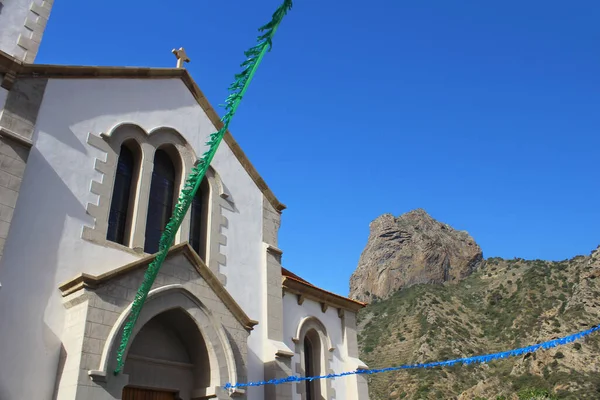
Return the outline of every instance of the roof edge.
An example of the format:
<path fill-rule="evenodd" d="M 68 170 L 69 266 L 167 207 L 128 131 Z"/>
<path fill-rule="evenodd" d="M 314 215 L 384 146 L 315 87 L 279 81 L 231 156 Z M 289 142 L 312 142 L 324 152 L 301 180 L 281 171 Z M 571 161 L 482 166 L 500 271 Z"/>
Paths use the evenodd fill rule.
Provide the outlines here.
<path fill-rule="evenodd" d="M 81 66 L 46 64 L 26 64 L 9 55 L 4 52 L 0 51 L 0 72 L 6 74 L 1 86 L 9 90 L 17 76 L 25 76 L 64 79 L 90 78 L 97 79 L 135 78 L 140 79 L 169 79 L 180 78 L 218 131 L 223 127 L 223 123 L 217 113 L 194 80 L 188 70 L 181 68 L 127 67 L 101 66 Z M 234 155 L 259 189 L 279 214 L 287 207 L 280 202 L 245 154 L 228 129 L 225 134 L 224 139 Z"/>
<path fill-rule="evenodd" d="M 315 286 L 303 280 L 302 278 L 289 276 L 283 276 L 282 281 L 282 285 L 283 289 L 295 294 L 301 295 L 316 301 L 325 303 L 334 307 L 335 307 L 355 312 L 357 312 L 368 304 L 362 302 L 338 295 Z"/>

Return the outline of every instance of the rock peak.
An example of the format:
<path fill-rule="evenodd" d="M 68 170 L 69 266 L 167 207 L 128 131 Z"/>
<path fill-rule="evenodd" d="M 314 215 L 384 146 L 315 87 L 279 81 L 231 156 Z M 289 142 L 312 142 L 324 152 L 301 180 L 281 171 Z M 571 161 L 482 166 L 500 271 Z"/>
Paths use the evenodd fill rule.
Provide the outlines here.
<path fill-rule="evenodd" d="M 421 283 L 457 282 L 471 274 L 483 261 L 482 251 L 469 234 L 463 231 L 458 231 L 446 224 L 436 221 L 423 208 L 418 208 L 396 217 L 391 214 L 383 214 L 371 222 L 368 242 L 360 258 L 358 266 L 350 281 L 350 296 L 363 301 L 369 301 L 375 298 L 385 298 L 400 289 Z"/>
<path fill-rule="evenodd" d="M 416 208 L 418 209 L 414 209 L 406 213 L 401 215 L 400 217 L 405 216 L 411 215 L 427 217 L 431 218 L 431 217 L 427 212 L 427 211 L 422 208 Z"/>

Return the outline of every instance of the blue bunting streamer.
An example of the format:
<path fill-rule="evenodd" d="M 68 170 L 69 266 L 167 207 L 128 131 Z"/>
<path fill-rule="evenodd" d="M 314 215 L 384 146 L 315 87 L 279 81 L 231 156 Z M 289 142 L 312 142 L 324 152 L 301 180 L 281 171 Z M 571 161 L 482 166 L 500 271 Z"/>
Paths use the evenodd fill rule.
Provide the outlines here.
<path fill-rule="evenodd" d="M 359 370 L 335 374 L 331 374 L 320 376 L 308 377 L 290 376 L 286 378 L 274 379 L 267 381 L 261 381 L 235 384 L 227 383 L 223 388 L 228 389 L 269 385 L 275 385 L 292 382 L 310 381 L 324 379 L 329 379 L 351 375 L 362 374 L 373 374 L 410 369 L 420 369 L 438 367 L 446 367 L 458 364 L 468 365 L 480 363 L 487 363 L 491 361 L 535 352 L 541 349 L 547 349 L 568 344 L 580 339 L 591 334 L 596 331 L 600 330 L 600 326 L 596 325 L 590 329 L 561 338 L 526 347 L 511 350 L 502 352 L 484 355 L 461 358 L 457 359 L 420 364 L 410 364 L 380 369 Z"/>

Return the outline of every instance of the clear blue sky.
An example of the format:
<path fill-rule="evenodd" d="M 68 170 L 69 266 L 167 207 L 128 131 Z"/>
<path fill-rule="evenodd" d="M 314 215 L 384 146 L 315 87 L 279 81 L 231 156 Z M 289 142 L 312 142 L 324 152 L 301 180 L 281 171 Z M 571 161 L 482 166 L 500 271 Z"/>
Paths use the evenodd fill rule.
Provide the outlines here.
<path fill-rule="evenodd" d="M 284 251 L 284 265 L 317 285 L 347 295 L 348 281 L 367 240 L 369 222 L 382 213 L 401 214 L 415 208 L 424 208 L 435 218 L 471 233 L 487 256 L 518 257 L 557 260 L 588 253 L 600 243 L 600 5 L 599 1 L 496 1 L 298 0 L 278 31 L 272 52 L 266 57 L 230 129 L 263 177 L 287 208 L 284 212 L 280 246 Z M 227 89 L 243 58 L 243 51 L 254 44 L 257 27 L 268 21 L 279 0 L 239 1 L 178 0 L 173 2 L 141 0 L 105 0 L 101 2 L 57 0 L 36 63 L 174 67 L 172 48 L 184 46 L 192 60 L 189 70 L 215 107 L 227 96 Z"/>

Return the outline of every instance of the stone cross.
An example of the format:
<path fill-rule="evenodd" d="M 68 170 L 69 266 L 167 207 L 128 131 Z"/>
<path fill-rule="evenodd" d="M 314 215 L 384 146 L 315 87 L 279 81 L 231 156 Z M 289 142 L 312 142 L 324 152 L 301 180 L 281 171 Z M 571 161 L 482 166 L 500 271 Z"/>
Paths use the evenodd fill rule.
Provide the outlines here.
<path fill-rule="evenodd" d="M 184 48 L 182 46 L 179 50 L 173 49 L 172 52 L 176 57 L 177 59 L 177 68 L 183 68 L 183 63 L 186 62 L 190 63 L 190 60 L 187 55 Z"/>

